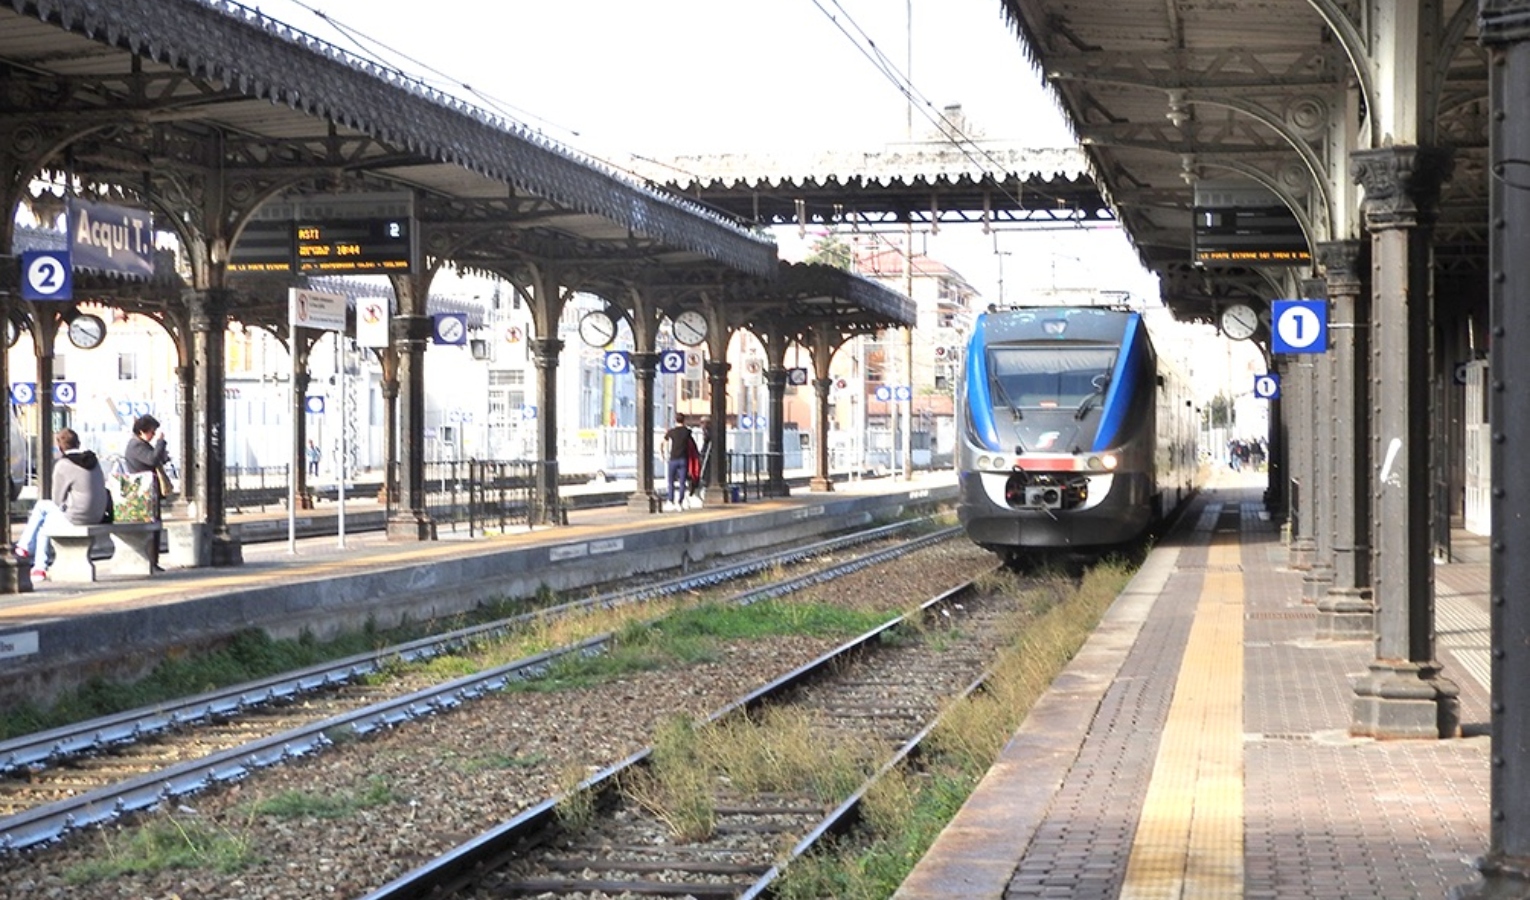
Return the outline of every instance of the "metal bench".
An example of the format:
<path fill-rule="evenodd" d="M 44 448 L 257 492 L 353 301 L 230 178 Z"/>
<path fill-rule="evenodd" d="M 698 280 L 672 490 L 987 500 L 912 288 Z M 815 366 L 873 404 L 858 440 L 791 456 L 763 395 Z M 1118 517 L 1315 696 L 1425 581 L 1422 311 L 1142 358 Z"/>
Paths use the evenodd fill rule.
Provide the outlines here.
<path fill-rule="evenodd" d="M 54 561 L 48 568 L 48 579 L 61 582 L 95 582 L 97 566 L 90 551 L 98 538 L 110 535 L 114 547 L 110 567 L 114 574 L 152 575 L 154 570 L 152 552 L 162 526 L 160 522 L 132 522 L 86 525 L 58 522 L 48 527 L 46 533 L 54 548 Z"/>

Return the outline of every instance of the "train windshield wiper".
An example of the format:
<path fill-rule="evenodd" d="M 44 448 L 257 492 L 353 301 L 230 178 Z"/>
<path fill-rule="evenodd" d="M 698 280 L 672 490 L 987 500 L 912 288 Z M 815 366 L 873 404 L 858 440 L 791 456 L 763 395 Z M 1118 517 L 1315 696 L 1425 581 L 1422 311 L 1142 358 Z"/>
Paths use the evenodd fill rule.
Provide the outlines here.
<path fill-rule="evenodd" d="M 1020 408 L 1008 397 L 1007 393 L 1003 387 L 1001 379 L 994 378 L 993 383 L 995 390 L 1005 405 L 1009 407 L 1012 413 L 1012 417 L 1014 421 L 1018 421 L 1024 418 Z"/>
<path fill-rule="evenodd" d="M 1084 397 L 1078 406 L 1075 415 L 1075 420 L 1082 420 L 1090 408 L 1103 397 L 1104 392 L 1109 383 L 1109 376 L 1104 374 L 1098 374 L 1092 380 L 1093 391 Z"/>

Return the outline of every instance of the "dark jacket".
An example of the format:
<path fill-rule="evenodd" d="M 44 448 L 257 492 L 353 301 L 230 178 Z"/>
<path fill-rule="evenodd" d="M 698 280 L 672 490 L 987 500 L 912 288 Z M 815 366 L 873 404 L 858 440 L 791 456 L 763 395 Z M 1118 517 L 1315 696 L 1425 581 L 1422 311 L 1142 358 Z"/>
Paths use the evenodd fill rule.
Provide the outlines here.
<path fill-rule="evenodd" d="M 51 499 L 58 505 L 70 522 L 79 525 L 99 524 L 102 520 L 109 498 L 105 482 L 105 475 L 94 452 L 87 450 L 73 450 L 65 453 L 54 467 Z"/>
<path fill-rule="evenodd" d="M 131 473 L 139 473 L 151 471 L 164 465 L 169 459 L 169 454 L 162 437 L 152 445 L 135 434 L 128 442 L 124 454 L 127 470 Z"/>

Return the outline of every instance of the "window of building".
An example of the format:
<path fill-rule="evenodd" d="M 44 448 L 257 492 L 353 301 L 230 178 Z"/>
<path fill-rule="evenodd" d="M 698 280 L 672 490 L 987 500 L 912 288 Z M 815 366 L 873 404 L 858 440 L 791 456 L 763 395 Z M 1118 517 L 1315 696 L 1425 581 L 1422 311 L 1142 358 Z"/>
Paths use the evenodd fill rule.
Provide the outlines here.
<path fill-rule="evenodd" d="M 118 381 L 130 381 L 137 380 L 139 376 L 139 368 L 137 356 L 132 353 L 119 353 L 117 361 Z"/>

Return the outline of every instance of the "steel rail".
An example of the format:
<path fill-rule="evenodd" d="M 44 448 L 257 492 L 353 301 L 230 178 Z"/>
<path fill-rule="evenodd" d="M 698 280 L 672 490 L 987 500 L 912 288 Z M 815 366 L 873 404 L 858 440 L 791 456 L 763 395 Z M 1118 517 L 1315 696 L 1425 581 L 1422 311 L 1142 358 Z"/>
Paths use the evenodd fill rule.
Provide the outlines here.
<path fill-rule="evenodd" d="M 589 608 L 611 608 L 716 585 L 856 545 L 890 537 L 923 521 L 911 520 L 846 535 L 740 562 L 706 569 L 644 587 L 631 588 L 521 614 L 319 664 L 299 670 L 211 691 L 177 701 L 138 708 L 0 742 L 0 775 L 11 774 L 134 743 L 190 725 L 233 716 L 348 683 L 376 673 L 398 662 L 420 662 L 495 638 L 538 617 L 551 617 Z"/>
<path fill-rule="evenodd" d="M 602 792 L 616 789 L 621 777 L 636 766 L 645 765 L 653 750 L 650 746 L 588 777 L 569 791 L 540 801 L 508 820 L 365 895 L 357 900 L 425 900 L 449 896 L 478 880 L 484 872 L 497 869 L 528 848 L 536 845 L 555 827 L 557 807 L 569 796 L 579 791 Z M 845 658 L 878 646 L 882 637 L 971 592 L 974 582 L 969 581 L 921 603 L 917 609 L 896 617 L 828 651 L 813 660 L 735 699 L 706 717 L 710 723 L 756 707 L 834 671 Z M 808 851 L 816 841 L 852 822 L 861 800 L 872 783 L 913 752 L 939 721 L 939 714 L 899 747 L 867 780 L 794 845 L 790 853 L 792 859 Z M 759 897 L 782 872 L 779 864 L 768 869 L 740 896 Z M 987 671 L 960 693 L 963 698 L 987 681 Z"/>
<path fill-rule="evenodd" d="M 145 810 L 215 785 L 240 780 L 255 770 L 318 752 L 332 745 L 338 735 L 361 735 L 447 710 L 504 687 L 513 681 L 538 676 L 563 656 L 601 654 L 614 635 L 610 632 L 312 723 L 204 757 L 0 819 L 0 851 L 16 851 L 51 842 L 76 829 L 102 824 L 124 815 Z M 743 591 L 729 602 L 748 604 L 812 586 L 949 538 L 959 531 L 950 527 L 871 554 L 763 588 Z"/>

